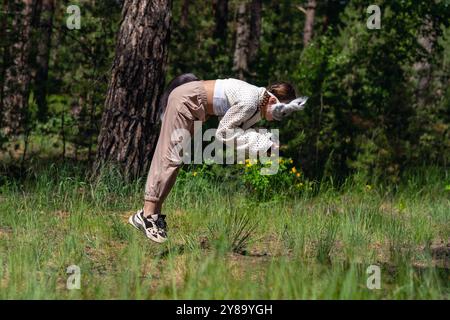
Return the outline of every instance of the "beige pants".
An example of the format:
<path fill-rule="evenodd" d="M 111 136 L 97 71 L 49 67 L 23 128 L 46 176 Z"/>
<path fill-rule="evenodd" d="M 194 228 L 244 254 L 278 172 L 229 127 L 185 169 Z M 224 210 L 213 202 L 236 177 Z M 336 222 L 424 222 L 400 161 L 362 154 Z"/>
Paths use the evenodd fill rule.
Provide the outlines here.
<path fill-rule="evenodd" d="M 148 174 L 145 190 L 145 200 L 156 202 L 163 202 L 169 193 L 175 182 L 178 170 L 182 163 L 179 146 L 189 138 L 193 136 L 194 132 L 194 121 L 198 120 L 204 122 L 206 118 L 207 99 L 205 89 L 202 81 L 195 81 L 184 84 L 174 89 L 169 96 L 168 102 L 162 122 L 162 126 L 157 144 L 152 160 L 150 170 Z M 190 135 L 189 137 L 178 133 L 187 131 Z M 176 129 L 185 129 L 180 131 Z"/>

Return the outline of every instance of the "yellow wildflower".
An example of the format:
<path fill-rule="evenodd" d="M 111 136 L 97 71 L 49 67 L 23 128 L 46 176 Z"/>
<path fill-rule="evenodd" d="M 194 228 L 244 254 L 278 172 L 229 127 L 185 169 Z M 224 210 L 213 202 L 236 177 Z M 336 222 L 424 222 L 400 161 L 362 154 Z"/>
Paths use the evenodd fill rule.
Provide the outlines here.
<path fill-rule="evenodd" d="M 294 167 L 292 167 L 291 170 L 292 173 L 296 173 L 297 171 L 298 170 Z"/>
<path fill-rule="evenodd" d="M 197 174 L 197 172 L 195 171 L 191 174 L 194 176 L 198 175 Z"/>
<path fill-rule="evenodd" d="M 300 173 L 297 172 L 296 175 L 296 177 L 300 177 Z"/>
<path fill-rule="evenodd" d="M 292 164 L 293 162 L 292 158 L 291 160 L 290 158 L 289 163 Z"/>

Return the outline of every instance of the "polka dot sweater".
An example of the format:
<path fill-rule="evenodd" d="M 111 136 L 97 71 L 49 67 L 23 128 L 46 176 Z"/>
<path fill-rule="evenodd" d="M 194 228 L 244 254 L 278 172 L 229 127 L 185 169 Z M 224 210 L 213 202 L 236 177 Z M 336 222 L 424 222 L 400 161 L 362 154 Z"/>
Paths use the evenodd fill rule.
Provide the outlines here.
<path fill-rule="evenodd" d="M 236 146 L 236 150 L 248 150 L 250 154 L 255 154 L 258 152 L 263 152 L 269 149 L 273 143 L 270 139 L 272 133 L 259 133 L 252 129 L 246 130 L 261 119 L 259 107 L 264 95 L 266 89 L 262 87 L 257 87 L 240 80 L 230 78 L 224 80 L 224 91 L 230 105 L 230 107 L 220 120 L 218 128 L 216 132 L 216 139 L 226 144 Z"/>

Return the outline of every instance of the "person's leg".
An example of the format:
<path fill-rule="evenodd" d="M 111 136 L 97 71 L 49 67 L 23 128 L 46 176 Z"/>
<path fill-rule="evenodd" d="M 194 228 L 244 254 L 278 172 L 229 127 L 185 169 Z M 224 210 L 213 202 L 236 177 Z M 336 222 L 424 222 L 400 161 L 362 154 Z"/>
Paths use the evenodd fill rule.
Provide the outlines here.
<path fill-rule="evenodd" d="M 184 149 L 185 143 L 189 142 L 192 135 L 195 120 L 205 121 L 206 112 L 206 94 L 202 82 L 196 81 L 181 86 L 177 88 L 170 94 L 167 108 L 163 120 L 160 133 L 149 171 L 145 189 L 145 199 L 144 210 L 140 210 L 129 218 L 129 223 L 141 230 L 145 233 L 147 237 L 157 242 L 164 242 L 167 238 L 167 230 L 165 222 L 165 215 L 161 215 L 161 208 L 165 199 L 174 185 L 179 168 L 182 164 L 182 158 L 181 151 Z"/>
<path fill-rule="evenodd" d="M 163 120 L 160 134 L 151 164 L 146 184 L 145 193 L 144 216 L 156 218 L 161 212 L 161 208 L 164 201 L 175 183 L 177 174 L 182 162 L 182 158 L 181 151 L 186 143 L 189 143 L 193 132 L 195 120 L 204 121 L 206 112 L 206 94 L 202 82 L 196 81 L 178 87 L 171 93 Z"/>
<path fill-rule="evenodd" d="M 167 228 L 165 220 L 165 215 L 161 215 L 161 206 L 167 195 L 170 191 L 175 181 L 179 166 L 182 164 L 181 158 L 178 152 L 180 143 L 185 140 L 190 139 L 189 135 L 173 135 L 173 133 L 184 132 L 189 132 L 190 127 L 193 126 L 193 120 L 184 117 L 182 113 L 177 111 L 175 106 L 169 105 L 164 116 L 160 134 L 150 168 L 146 184 L 144 209 L 139 211 L 129 218 L 129 223 L 138 229 L 142 230 L 148 238 L 160 243 L 167 240 Z"/>
<path fill-rule="evenodd" d="M 144 209 L 144 215 L 146 218 L 152 215 L 161 213 L 162 206 L 162 202 L 160 201 L 156 202 L 156 201 L 145 200 L 144 206 L 143 211 Z"/>
<path fill-rule="evenodd" d="M 176 108 L 171 108 L 169 106 L 164 117 L 163 123 L 158 141 L 151 164 L 146 183 L 145 193 L 144 216 L 147 217 L 160 215 L 163 202 L 170 191 L 176 179 L 179 167 L 182 163 L 181 158 L 176 147 L 177 144 L 181 143 L 180 138 L 176 139 L 171 135 L 178 130 L 183 130 L 190 131 L 190 127 L 193 125 L 193 121 L 184 117 L 176 112 Z M 191 139 L 187 136 L 184 136 L 183 139 Z"/>

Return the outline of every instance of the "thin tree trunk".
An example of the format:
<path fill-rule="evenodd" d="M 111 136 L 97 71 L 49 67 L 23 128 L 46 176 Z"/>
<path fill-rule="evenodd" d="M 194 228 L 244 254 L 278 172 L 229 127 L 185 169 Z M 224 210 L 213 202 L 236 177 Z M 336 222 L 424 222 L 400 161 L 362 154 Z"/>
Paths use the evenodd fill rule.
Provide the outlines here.
<path fill-rule="evenodd" d="M 249 53 L 249 62 L 252 63 L 255 59 L 259 49 L 260 43 L 261 32 L 262 12 L 262 0 L 252 0 L 251 7 L 250 30 L 251 30 L 250 34 Z"/>
<path fill-rule="evenodd" d="M 238 5 L 236 28 L 236 41 L 234 55 L 233 65 L 233 69 L 236 73 L 238 78 L 244 80 L 248 71 L 248 58 L 249 48 L 250 30 L 250 26 L 248 16 L 248 2 L 243 2 Z"/>
<path fill-rule="evenodd" d="M 215 21 L 214 38 L 220 40 L 225 44 L 226 42 L 227 32 L 228 10 L 228 0 L 215 0 L 213 4 L 214 6 L 215 17 Z"/>
<path fill-rule="evenodd" d="M 61 112 L 61 130 L 62 148 L 62 159 L 65 159 L 66 149 L 66 142 L 65 125 L 65 109 L 64 106 Z"/>
<path fill-rule="evenodd" d="M 115 57 L 105 103 L 105 110 L 102 117 L 102 125 L 98 140 L 98 148 L 95 169 L 96 174 L 105 163 L 113 163 L 119 166 L 127 178 L 139 177 L 148 167 L 159 133 L 159 119 L 158 100 L 163 90 L 169 38 L 169 31 L 171 16 L 171 0 L 125 0 L 122 15 L 122 23 L 118 33 Z"/>
<path fill-rule="evenodd" d="M 181 19 L 180 24 L 182 28 L 186 28 L 188 23 L 189 12 L 190 6 L 190 0 L 183 0 L 181 12 Z"/>
<path fill-rule="evenodd" d="M 24 148 L 22 156 L 21 161 L 20 167 L 22 172 L 25 172 L 25 163 L 27 155 L 29 143 L 29 130 L 26 130 L 24 136 Z"/>
<path fill-rule="evenodd" d="M 306 15 L 304 29 L 303 38 L 303 42 L 305 48 L 308 45 L 311 40 L 313 36 L 314 25 L 315 13 L 317 4 L 316 0 L 308 0 L 308 2 L 306 6 Z"/>
<path fill-rule="evenodd" d="M 4 0 L 1 7 L 2 12 L 0 14 L 1 19 L 0 20 L 0 60 L 1 58 L 0 65 L 0 128 L 2 128 L 3 100 L 4 78 L 5 77 L 6 61 L 9 60 L 7 53 L 8 53 L 7 48 L 8 43 L 7 39 L 8 39 L 7 33 L 8 9 L 8 0 Z"/>
<path fill-rule="evenodd" d="M 38 29 L 38 38 L 36 60 L 35 91 L 34 89 L 36 101 L 38 108 L 38 118 L 42 121 L 46 119 L 47 113 L 47 103 L 46 99 L 47 93 L 48 68 L 49 64 L 49 58 L 53 25 L 53 19 L 55 8 L 55 4 L 54 0 L 42 0 L 41 5 L 40 16 Z"/>
<path fill-rule="evenodd" d="M 93 139 L 93 135 L 95 127 L 95 118 L 96 106 L 93 98 L 91 93 L 88 93 L 87 96 L 88 106 L 90 107 L 89 114 L 89 128 L 88 133 L 89 131 L 89 138 L 88 136 L 89 141 L 88 150 L 88 163 L 90 164 L 92 160 L 92 155 Z"/>
<path fill-rule="evenodd" d="M 261 32 L 261 24 L 262 0 L 252 0 L 251 3 L 245 1 L 239 4 L 237 14 L 236 39 L 233 64 L 233 69 L 236 73 L 239 79 L 245 80 L 249 73 L 249 67 L 258 52 Z"/>
<path fill-rule="evenodd" d="M 213 58 L 217 56 L 217 54 L 220 50 L 220 48 L 224 48 L 226 46 L 227 38 L 227 33 L 228 11 L 228 0 L 214 0 L 213 3 L 215 21 L 215 25 L 213 35 L 213 39 L 215 40 L 210 49 L 210 53 Z"/>
<path fill-rule="evenodd" d="M 428 56 L 427 58 L 420 61 L 414 63 L 413 67 L 417 74 L 418 79 L 418 83 L 416 92 L 418 105 L 421 107 L 425 107 L 427 104 L 427 100 L 430 96 L 429 90 L 430 88 L 432 77 L 432 73 L 433 69 L 429 59 L 433 54 L 434 49 L 438 38 L 433 29 L 433 25 L 431 21 L 427 21 L 422 27 L 422 32 L 418 38 L 418 42 L 424 49 Z"/>
<path fill-rule="evenodd" d="M 2 115 L 3 119 L 2 126 L 3 131 L 6 135 L 19 134 L 22 129 L 23 122 L 27 111 L 31 74 L 30 55 L 32 48 L 31 34 L 32 30 L 31 26 L 33 21 L 35 6 L 36 2 L 33 0 L 15 1 L 10 7 L 10 13 L 15 15 L 11 22 L 10 34 L 10 41 L 7 56 L 11 58 L 7 63 L 7 67 L 4 71 L 5 75 L 3 87 L 3 96 Z"/>

